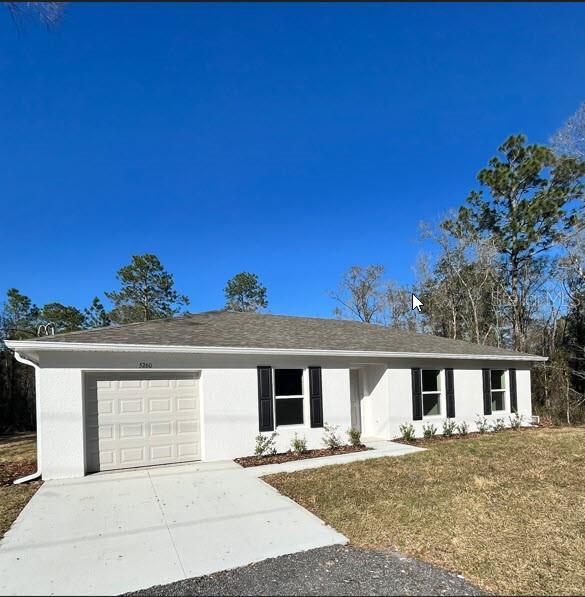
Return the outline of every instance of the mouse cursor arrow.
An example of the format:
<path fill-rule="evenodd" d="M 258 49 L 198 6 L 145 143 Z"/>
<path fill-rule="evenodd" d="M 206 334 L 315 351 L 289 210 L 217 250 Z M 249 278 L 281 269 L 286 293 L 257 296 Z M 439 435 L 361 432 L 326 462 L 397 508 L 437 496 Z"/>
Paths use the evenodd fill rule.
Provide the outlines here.
<path fill-rule="evenodd" d="M 418 299 L 414 293 L 412 293 L 412 310 L 418 309 L 419 312 L 421 312 L 421 308 L 424 304 Z"/>

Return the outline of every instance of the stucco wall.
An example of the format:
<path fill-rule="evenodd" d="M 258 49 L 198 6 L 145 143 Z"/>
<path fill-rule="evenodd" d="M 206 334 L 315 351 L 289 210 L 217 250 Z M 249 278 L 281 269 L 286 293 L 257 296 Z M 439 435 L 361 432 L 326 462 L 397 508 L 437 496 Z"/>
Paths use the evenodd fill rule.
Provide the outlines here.
<path fill-rule="evenodd" d="M 530 370 L 525 363 L 499 363 L 491 361 L 476 361 L 472 362 L 446 362 L 441 364 L 446 368 L 452 367 L 454 371 L 455 403 L 455 422 L 467 421 L 471 432 L 477 430 L 475 422 L 478 416 L 483 417 L 483 391 L 482 368 L 503 369 L 516 368 L 518 411 L 528 423 L 532 414 L 530 382 Z M 392 438 L 400 436 L 400 424 L 412 422 L 418 436 L 422 435 L 423 424 L 433 423 L 441 434 L 446 411 L 444 371 L 441 372 L 442 391 L 441 400 L 441 415 L 432 417 L 426 417 L 421 421 L 412 421 L 412 395 L 411 364 L 407 367 L 398 363 L 392 363 L 387 372 L 389 393 L 390 414 L 382 436 Z M 506 387 L 505 410 L 486 417 L 492 423 L 495 419 L 504 418 L 509 425 L 510 407 L 508 374 L 506 371 Z M 439 368 L 436 362 L 422 361 L 415 366 L 431 368 Z"/>
<path fill-rule="evenodd" d="M 144 362 L 153 365 L 147 372 L 182 370 L 201 371 L 200 385 L 202 430 L 202 460 L 229 459 L 253 453 L 258 427 L 258 407 L 257 366 L 261 364 L 275 367 L 302 368 L 322 366 L 323 406 L 325 422 L 339 427 L 343 435 L 350 425 L 349 368 L 347 360 L 321 358 L 308 360 L 298 357 L 277 358 L 172 354 L 102 353 L 62 353 L 40 354 L 41 403 L 43 444 L 42 453 L 42 467 L 44 479 L 83 476 L 85 468 L 84 419 L 84 373 L 99 371 L 134 371 L 140 374 L 139 363 Z M 305 371 L 304 386 L 304 425 L 277 428 L 277 449 L 286 452 L 295 433 L 306 438 L 309 449 L 322 447 L 323 428 L 311 429 L 310 424 L 307 371 Z"/>
<path fill-rule="evenodd" d="M 399 425 L 412 420 L 411 378 L 410 367 L 454 368 L 457 421 L 467 419 L 473 431 L 475 417 L 483 412 L 481 367 L 504 368 L 517 367 L 518 407 L 525 417 L 531 416 L 530 372 L 526 363 L 505 363 L 470 361 L 417 362 L 376 359 L 365 363 L 346 358 L 324 358 L 197 355 L 159 353 L 88 353 L 48 352 L 39 355 L 42 451 L 41 464 L 44 478 L 77 477 L 85 473 L 84 415 L 84 376 L 86 372 L 105 371 L 140 371 L 139 364 L 145 362 L 153 365 L 147 371 L 201 370 L 200 386 L 202 415 L 202 459 L 207 460 L 228 459 L 252 453 L 258 429 L 258 395 L 256 366 L 261 365 L 290 368 L 322 367 L 324 422 L 339 426 L 343 435 L 350 425 L 350 367 L 359 368 L 363 393 L 362 408 L 363 435 L 390 438 L 399 436 Z M 278 429 L 278 451 L 286 451 L 295 432 L 306 437 L 310 448 L 322 447 L 323 429 L 310 429 L 308 382 L 305 371 L 304 425 Z M 493 414 L 492 419 L 509 416 L 509 396 L 506 397 L 506 413 Z M 432 420 L 440 430 L 444 419 L 441 415 Z M 419 435 L 426 420 L 414 423 Z M 445 409 L 443 394 L 442 414 Z"/>
<path fill-rule="evenodd" d="M 258 392 L 256 367 L 235 369 L 207 368 L 202 373 L 205 430 L 204 447 L 204 458 L 209 460 L 226 459 L 253 453 L 258 427 Z M 326 423 L 339 426 L 342 433 L 350 426 L 349 369 L 323 366 L 322 375 L 324 419 Z M 277 428 L 277 444 L 279 452 L 288 450 L 295 433 L 306 438 L 309 448 L 322 448 L 323 428 L 310 428 L 310 416 L 308 394 L 308 375 L 305 369 L 304 380 L 305 397 L 304 404 L 304 424 Z M 263 364 L 272 365 L 265 358 Z M 286 367 L 299 366 L 288 363 Z"/>
<path fill-rule="evenodd" d="M 41 470 L 45 479 L 83 476 L 85 471 L 84 448 L 84 425 L 82 391 L 82 375 L 80 369 L 60 368 L 41 369 L 39 382 L 41 395 L 40 404 L 41 418 L 40 431 L 42 435 Z"/>

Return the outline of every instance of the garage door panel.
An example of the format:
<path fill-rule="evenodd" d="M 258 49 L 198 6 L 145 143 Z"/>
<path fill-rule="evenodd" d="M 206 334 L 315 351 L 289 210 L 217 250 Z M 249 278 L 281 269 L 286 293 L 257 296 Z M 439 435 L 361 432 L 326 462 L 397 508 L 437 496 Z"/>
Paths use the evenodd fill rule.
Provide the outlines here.
<path fill-rule="evenodd" d="M 152 438 L 163 437 L 169 437 L 173 435 L 174 431 L 174 426 L 172 421 L 162 422 L 150 423 L 150 435 Z M 196 432 L 195 426 L 192 432 Z"/>
<path fill-rule="evenodd" d="M 97 409 L 98 415 L 105 415 L 114 413 L 114 404 L 113 400 L 104 398 L 99 400 L 97 405 Z"/>
<path fill-rule="evenodd" d="M 118 407 L 117 411 L 121 414 L 129 414 L 133 415 L 137 413 L 143 413 L 145 409 L 144 408 L 144 399 L 140 397 L 135 398 L 129 398 L 121 399 L 117 401 Z"/>
<path fill-rule="evenodd" d="M 195 460 L 200 459 L 200 429 L 198 379 L 170 373 L 166 374 L 135 375 L 119 374 L 121 379 L 104 375 L 105 379 L 88 378 L 86 387 L 87 395 L 86 415 L 87 419 L 86 436 L 88 444 L 87 453 L 87 465 L 89 470 L 107 470 Z"/>
<path fill-rule="evenodd" d="M 102 424 L 97 428 L 98 432 L 98 440 L 112 440 L 116 438 L 115 429 L 115 425 Z"/>
<path fill-rule="evenodd" d="M 142 464 L 146 459 L 146 450 L 145 446 L 138 446 L 136 447 L 127 447 L 119 449 L 120 461 L 120 465 L 138 466 L 142 466 Z"/>
<path fill-rule="evenodd" d="M 196 433 L 198 426 L 198 421 L 177 421 L 177 435 L 182 435 Z"/>
<path fill-rule="evenodd" d="M 114 382 L 118 389 L 126 389 L 130 390 L 135 389 L 142 389 L 144 384 L 143 380 L 134 380 L 128 379 L 126 380 L 121 380 Z"/>
<path fill-rule="evenodd" d="M 200 449 L 199 444 L 195 443 L 187 443 L 183 444 L 178 444 L 177 448 L 178 450 L 178 456 L 181 458 L 197 458 Z"/>
<path fill-rule="evenodd" d="M 120 424 L 118 427 L 119 432 L 118 437 L 120 440 L 129 439 L 144 438 L 146 437 L 145 430 L 145 423 L 128 423 L 126 424 Z"/>
<path fill-rule="evenodd" d="M 98 464 L 102 466 L 110 467 L 114 468 L 117 463 L 115 456 L 115 453 L 111 450 L 103 450 L 98 453 Z"/>
<path fill-rule="evenodd" d="M 156 388 L 169 388 L 175 385 L 175 384 L 174 380 L 162 379 L 158 379 L 160 380 L 150 380 L 148 383 L 149 388 L 153 389 Z"/>
<path fill-rule="evenodd" d="M 161 413 L 168 413 L 172 411 L 172 398 L 168 397 L 166 398 L 154 398 L 149 399 L 149 403 L 148 407 L 149 413 L 154 414 Z"/>
<path fill-rule="evenodd" d="M 176 401 L 176 411 L 195 411 L 197 408 L 197 400 L 194 398 L 182 398 L 178 397 Z"/>
<path fill-rule="evenodd" d="M 173 457 L 173 446 L 167 444 L 157 446 L 150 446 L 150 457 L 153 462 L 155 462 L 163 460 L 167 461 Z"/>

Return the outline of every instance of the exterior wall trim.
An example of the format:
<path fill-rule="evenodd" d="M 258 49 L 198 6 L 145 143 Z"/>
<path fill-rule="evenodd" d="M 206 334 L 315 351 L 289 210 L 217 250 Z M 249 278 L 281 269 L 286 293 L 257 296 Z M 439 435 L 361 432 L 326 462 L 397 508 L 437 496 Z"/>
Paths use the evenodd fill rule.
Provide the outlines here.
<path fill-rule="evenodd" d="M 359 357 L 370 357 L 416 359 L 491 360 L 495 361 L 540 362 L 548 361 L 547 357 L 532 355 L 488 355 L 410 352 L 338 350 L 238 347 L 187 346 L 95 343 L 15 341 L 4 341 L 8 347 L 19 352 L 30 351 L 128 352 L 143 352 L 205 354 L 252 354 L 277 356 L 281 355 Z"/>

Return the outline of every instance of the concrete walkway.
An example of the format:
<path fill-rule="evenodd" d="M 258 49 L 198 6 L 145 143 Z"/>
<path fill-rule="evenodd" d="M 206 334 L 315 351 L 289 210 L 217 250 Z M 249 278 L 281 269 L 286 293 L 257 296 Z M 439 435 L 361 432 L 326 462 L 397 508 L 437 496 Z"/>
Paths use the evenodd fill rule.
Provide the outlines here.
<path fill-rule="evenodd" d="M 80 479 L 46 482 L 28 504 L 0 544 L 0 595 L 81 595 L 98 594 L 113 595 L 238 567 L 269 558 L 324 546 L 347 543 L 346 539 L 310 513 L 231 462 L 182 465 L 94 475 Z"/>
<path fill-rule="evenodd" d="M 244 469 L 247 474 L 254 477 L 261 477 L 272 474 L 283 473 L 289 473 L 297 471 L 318 468 L 330 465 L 335 465 L 384 457 L 399 456 L 427 450 L 426 449 L 386 440 L 374 439 L 363 439 L 364 444 L 372 449 L 367 451 L 357 452 L 335 456 L 328 456 L 294 461 L 276 464 L 265 465 L 250 467 Z"/>

